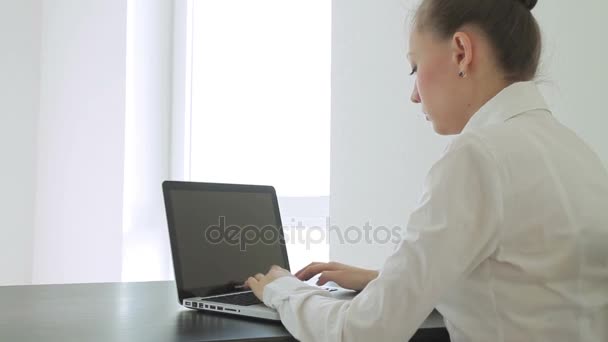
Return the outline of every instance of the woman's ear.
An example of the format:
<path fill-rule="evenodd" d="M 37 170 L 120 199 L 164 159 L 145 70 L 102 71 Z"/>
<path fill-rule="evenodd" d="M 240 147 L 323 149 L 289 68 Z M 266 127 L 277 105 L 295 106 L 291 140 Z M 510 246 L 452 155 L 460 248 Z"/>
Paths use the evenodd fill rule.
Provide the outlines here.
<path fill-rule="evenodd" d="M 454 34 L 452 40 L 452 60 L 457 68 L 459 73 L 462 73 L 462 78 L 468 71 L 473 58 L 473 49 L 472 42 L 470 34 L 460 31 Z"/>

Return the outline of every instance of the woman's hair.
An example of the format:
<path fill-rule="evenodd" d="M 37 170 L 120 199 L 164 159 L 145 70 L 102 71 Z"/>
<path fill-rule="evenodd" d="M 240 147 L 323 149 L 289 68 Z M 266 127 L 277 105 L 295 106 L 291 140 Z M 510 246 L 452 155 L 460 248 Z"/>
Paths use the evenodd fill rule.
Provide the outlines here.
<path fill-rule="evenodd" d="M 415 28 L 421 31 L 430 31 L 442 38 L 448 39 L 465 25 L 470 24 L 479 28 L 489 39 L 493 47 L 499 65 L 504 72 L 507 80 L 513 82 L 534 80 L 538 68 L 541 51 L 541 35 L 539 26 L 531 11 L 535 6 L 538 0 L 423 0 L 415 15 L 414 22 Z"/>

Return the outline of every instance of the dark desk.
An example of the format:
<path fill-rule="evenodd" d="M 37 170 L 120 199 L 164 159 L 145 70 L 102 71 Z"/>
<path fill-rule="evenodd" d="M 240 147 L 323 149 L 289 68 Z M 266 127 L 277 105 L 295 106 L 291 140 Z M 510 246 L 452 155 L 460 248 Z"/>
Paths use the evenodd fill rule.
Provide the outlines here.
<path fill-rule="evenodd" d="M 177 304 L 175 285 L 173 282 L 148 282 L 144 283 L 118 283 L 0 287 L 0 342 L 54 341 L 295 341 L 280 323 L 248 318 L 243 318 L 211 313 L 206 313 L 185 309 Z M 448 335 L 436 316 L 424 322 L 427 329 L 420 329 L 412 341 L 449 341 Z"/>

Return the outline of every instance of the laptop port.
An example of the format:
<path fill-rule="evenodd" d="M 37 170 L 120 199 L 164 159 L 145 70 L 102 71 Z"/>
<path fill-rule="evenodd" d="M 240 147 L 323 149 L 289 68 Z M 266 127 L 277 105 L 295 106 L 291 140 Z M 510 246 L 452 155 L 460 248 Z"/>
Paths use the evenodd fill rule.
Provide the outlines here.
<path fill-rule="evenodd" d="M 225 311 L 237 312 L 237 310 L 229 308 L 225 308 Z"/>
<path fill-rule="evenodd" d="M 214 305 L 210 305 L 209 308 L 215 310 L 216 308 L 216 306 Z"/>
<path fill-rule="evenodd" d="M 197 303 L 196 302 L 192 302 L 192 306 L 193 308 L 197 308 Z"/>
<path fill-rule="evenodd" d="M 220 311 L 223 311 L 225 309 L 223 307 L 219 307 L 218 305 L 217 309 Z"/>
<path fill-rule="evenodd" d="M 187 306 L 191 306 L 191 302 L 185 302 L 185 304 L 183 305 Z"/>

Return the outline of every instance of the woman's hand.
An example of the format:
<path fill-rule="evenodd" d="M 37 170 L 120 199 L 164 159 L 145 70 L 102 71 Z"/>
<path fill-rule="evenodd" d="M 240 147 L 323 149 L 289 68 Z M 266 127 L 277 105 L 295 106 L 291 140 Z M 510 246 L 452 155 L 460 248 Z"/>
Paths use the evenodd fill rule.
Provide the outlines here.
<path fill-rule="evenodd" d="M 263 297 L 264 287 L 269 283 L 281 277 L 289 276 L 293 276 L 290 272 L 274 264 L 269 270 L 266 275 L 259 273 L 247 279 L 244 285 L 252 290 L 253 292 L 260 301 L 263 301 Z"/>
<path fill-rule="evenodd" d="M 299 279 L 305 281 L 320 273 L 321 275 L 316 285 L 324 285 L 329 281 L 333 281 L 343 288 L 355 290 L 361 290 L 366 287 L 369 282 L 377 277 L 378 277 L 378 271 L 365 269 L 334 262 L 323 263 L 319 262 L 313 262 L 296 273 L 295 276 Z"/>

